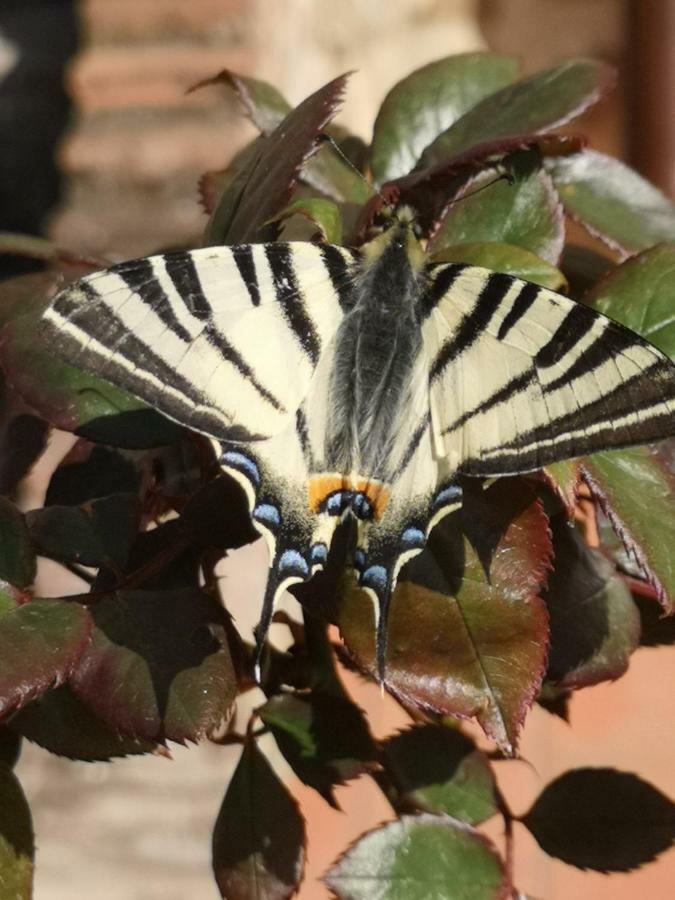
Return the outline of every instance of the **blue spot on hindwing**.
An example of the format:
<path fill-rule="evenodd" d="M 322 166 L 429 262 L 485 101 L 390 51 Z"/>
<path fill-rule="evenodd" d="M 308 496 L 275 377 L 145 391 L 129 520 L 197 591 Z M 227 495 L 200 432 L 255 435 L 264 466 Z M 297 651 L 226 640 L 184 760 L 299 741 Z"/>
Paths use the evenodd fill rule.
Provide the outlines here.
<path fill-rule="evenodd" d="M 322 543 L 317 543 L 312 546 L 310 553 L 310 558 L 313 565 L 325 564 L 328 556 L 328 552 L 326 544 Z"/>
<path fill-rule="evenodd" d="M 461 503 L 462 499 L 462 490 L 460 486 L 456 484 L 450 484 L 439 491 L 434 498 L 434 507 L 439 508 L 445 506 L 449 506 L 455 503 Z"/>
<path fill-rule="evenodd" d="M 259 469 L 255 462 L 243 453 L 236 451 L 226 451 L 221 458 L 221 463 L 237 470 L 245 474 L 256 487 L 259 486 L 261 478 Z"/>
<path fill-rule="evenodd" d="M 351 506 L 355 516 L 360 520 L 371 519 L 373 516 L 373 509 L 371 501 L 362 492 L 358 492 L 353 495 Z"/>
<path fill-rule="evenodd" d="M 279 527 L 281 520 L 280 513 L 277 507 L 271 504 L 261 504 L 254 508 L 252 515 L 254 519 L 265 525 L 273 527 Z"/>
<path fill-rule="evenodd" d="M 420 547 L 424 546 L 425 540 L 425 533 L 416 527 L 407 527 L 401 535 L 401 542 L 408 547 Z"/>
<path fill-rule="evenodd" d="M 366 559 L 364 551 L 360 549 L 356 549 L 354 553 L 353 559 L 353 563 L 355 570 L 361 573 L 365 565 L 365 561 Z"/>
<path fill-rule="evenodd" d="M 330 515 L 340 515 L 350 506 L 353 494 L 351 491 L 336 491 L 328 496 L 322 505 L 322 511 L 326 512 Z"/>
<path fill-rule="evenodd" d="M 302 554 L 298 550 L 288 549 L 283 552 L 280 557 L 278 563 L 278 569 L 281 574 L 289 574 L 298 575 L 303 577 L 309 574 L 309 568 L 307 562 Z"/>
<path fill-rule="evenodd" d="M 388 578 L 387 570 L 382 565 L 372 565 L 360 574 L 360 583 L 367 587 L 371 587 L 375 590 L 381 590 L 385 588 L 387 584 Z"/>

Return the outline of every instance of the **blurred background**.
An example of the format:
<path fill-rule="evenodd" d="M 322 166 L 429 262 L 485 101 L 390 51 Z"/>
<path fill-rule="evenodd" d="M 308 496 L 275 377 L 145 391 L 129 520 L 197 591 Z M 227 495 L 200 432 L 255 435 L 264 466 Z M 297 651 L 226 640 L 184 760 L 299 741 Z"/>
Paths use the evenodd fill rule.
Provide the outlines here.
<path fill-rule="evenodd" d="M 340 72 L 356 69 L 340 121 L 367 139 L 380 101 L 395 82 L 420 65 L 449 54 L 484 49 L 519 55 L 526 74 L 573 56 L 593 56 L 619 67 L 619 89 L 589 113 L 579 126 L 593 147 L 628 161 L 668 193 L 675 193 L 675 3 L 663 0 L 343 0 L 339 4 L 318 0 L 88 0 L 0 0 L 0 229 L 50 235 L 61 247 L 114 259 L 143 255 L 161 246 L 197 244 L 206 219 L 198 203 L 197 179 L 204 171 L 222 168 L 253 133 L 231 97 L 216 87 L 185 96 L 187 87 L 226 68 L 272 81 L 294 104 Z M 36 900 L 200 900 L 218 897 L 210 872 L 210 831 L 236 755 L 233 750 L 206 745 L 175 749 L 173 760 L 142 758 L 106 764 L 71 763 L 28 747 L 18 768 L 34 812 L 38 846 Z M 639 649 L 624 679 L 580 692 L 572 701 L 570 726 L 536 707 L 530 715 L 520 750 L 526 763 L 497 763 L 514 810 L 525 811 L 544 783 L 571 766 L 608 765 L 640 773 L 667 794 L 675 794 L 672 742 L 675 659 L 664 649 Z M 544 856 L 524 829 L 518 829 L 516 869 L 519 886 L 539 900 L 671 898 L 675 881 L 675 855 L 672 851 L 634 874 L 605 876 L 580 872 Z M 309 820 L 309 864 L 301 900 L 320 900 L 328 894 L 316 879 L 351 839 L 391 814 L 369 779 L 336 791 L 344 812 L 334 812 L 315 794 L 299 785 L 275 756 Z M 240 616 L 256 617 L 266 561 L 260 546 L 240 550 L 229 569 L 241 600 Z M 402 712 L 375 688 L 351 683 L 378 736 L 406 723 Z M 2 276 L 22 270 L 25 260 L 1 260 Z M 34 486 L 36 506 L 41 503 L 39 481 Z"/>

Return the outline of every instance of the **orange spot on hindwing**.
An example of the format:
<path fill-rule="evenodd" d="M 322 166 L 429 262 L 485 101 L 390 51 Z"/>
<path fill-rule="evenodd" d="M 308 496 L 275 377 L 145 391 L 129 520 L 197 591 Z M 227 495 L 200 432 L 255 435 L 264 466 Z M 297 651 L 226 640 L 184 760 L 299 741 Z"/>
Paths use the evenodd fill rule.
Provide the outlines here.
<path fill-rule="evenodd" d="M 308 504 L 311 511 L 315 513 L 323 512 L 333 515 L 340 515 L 350 507 L 358 518 L 380 520 L 384 512 L 390 496 L 389 488 L 381 482 L 361 477 L 347 476 L 334 473 L 321 473 L 310 478 L 308 489 Z"/>

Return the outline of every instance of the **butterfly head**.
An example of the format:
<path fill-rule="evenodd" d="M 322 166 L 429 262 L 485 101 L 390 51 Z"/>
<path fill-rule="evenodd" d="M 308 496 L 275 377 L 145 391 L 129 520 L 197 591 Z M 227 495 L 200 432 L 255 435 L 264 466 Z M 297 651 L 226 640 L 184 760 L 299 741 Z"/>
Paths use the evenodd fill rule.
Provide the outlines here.
<path fill-rule="evenodd" d="M 404 252 L 412 268 L 417 271 L 422 267 L 425 261 L 425 253 L 419 240 L 420 234 L 414 210 L 408 206 L 395 207 L 388 205 L 381 208 L 373 220 L 369 235 L 370 240 L 360 249 L 369 263 L 374 263 L 383 255 L 385 250 L 391 247 L 398 248 Z"/>

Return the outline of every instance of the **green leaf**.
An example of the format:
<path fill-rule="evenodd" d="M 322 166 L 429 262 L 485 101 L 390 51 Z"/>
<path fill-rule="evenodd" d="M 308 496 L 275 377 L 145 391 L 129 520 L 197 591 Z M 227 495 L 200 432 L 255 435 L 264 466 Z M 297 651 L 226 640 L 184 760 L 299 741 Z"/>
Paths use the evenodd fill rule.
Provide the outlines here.
<path fill-rule="evenodd" d="M 438 253 L 434 253 L 432 258 L 434 262 L 466 263 L 517 277 L 557 292 L 566 287 L 566 280 L 561 271 L 526 249 L 510 244 L 495 242 L 474 242 L 457 244 L 446 247 Z"/>
<path fill-rule="evenodd" d="M 173 740 L 181 742 L 198 740 L 225 719 L 235 695 L 235 678 L 222 624 L 222 608 L 214 598 L 197 588 L 156 591 L 118 591 L 98 600 L 92 607 L 95 626 L 91 642 L 69 682 L 77 694 L 109 728 L 126 735 L 151 741 Z"/>
<path fill-rule="evenodd" d="M 675 838 L 675 805 L 655 788 L 635 775 L 606 768 L 586 768 L 568 771 L 547 786 L 522 820 L 546 853 L 579 868 L 604 872 L 632 870 L 651 860 L 670 846 Z"/>
<path fill-rule="evenodd" d="M 306 161 L 319 147 L 319 135 L 335 113 L 345 86 L 347 76 L 340 76 L 318 90 L 292 111 L 268 137 L 261 137 L 247 149 L 247 155 L 236 175 L 221 194 L 206 230 L 205 243 L 211 245 L 266 239 L 274 236 L 276 230 L 264 225 L 288 203 L 300 171 Z"/>
<path fill-rule="evenodd" d="M 502 862 L 491 842 L 469 826 L 447 817 L 425 814 L 417 816 L 406 816 L 367 833 L 348 849 L 324 877 L 324 881 L 340 900 L 428 900 L 433 897 L 448 900 L 505 900 L 508 890 Z"/>
<path fill-rule="evenodd" d="M 68 685 L 63 685 L 30 702 L 10 718 L 9 727 L 16 733 L 54 754 L 71 759 L 90 762 L 150 753 L 157 749 L 153 742 L 142 741 L 120 735 L 105 725 L 72 691 Z"/>
<path fill-rule="evenodd" d="M 544 596 L 549 611 L 551 638 L 547 677 L 561 690 L 577 689 L 620 677 L 627 670 L 631 654 L 637 649 L 640 635 L 639 613 L 623 580 L 600 552 L 585 545 L 578 531 L 561 515 L 550 520 L 554 541 L 555 565 Z"/>
<path fill-rule="evenodd" d="M 592 493 L 609 519 L 627 551 L 636 561 L 650 582 L 656 589 L 660 601 L 667 612 L 675 612 L 675 559 L 672 549 L 675 544 L 675 516 L 673 512 L 673 496 L 675 492 L 675 470 L 668 451 L 672 448 L 672 441 L 653 446 L 637 447 L 622 450 L 597 453 L 583 461 L 582 474 Z"/>
<path fill-rule="evenodd" d="M 13 712 L 48 689 L 62 683 L 74 670 L 91 636 L 92 622 L 87 610 L 78 603 L 58 600 L 35 600 L 17 607 L 0 617 L 0 658 L 2 662 L 0 669 L 0 718 Z"/>
<path fill-rule="evenodd" d="M 494 774 L 485 755 L 478 751 L 472 741 L 458 731 L 442 725 L 426 725 L 411 728 L 388 739 L 383 746 L 385 767 L 398 793 L 397 806 L 412 807 L 425 812 L 448 815 L 472 825 L 482 822 L 496 813 L 497 809 Z"/>
<path fill-rule="evenodd" d="M 675 360 L 675 307 L 673 303 L 673 285 L 675 278 L 675 244 L 663 244 L 645 251 L 625 262 L 595 286 L 585 299 L 599 311 L 640 334 Z"/>
<path fill-rule="evenodd" d="M 488 96 L 469 110 L 426 149 L 419 161 L 420 168 L 433 166 L 482 143 L 517 136 L 531 136 L 558 127 L 578 116 L 595 103 L 614 85 L 614 72 L 609 66 L 593 60 L 577 59 L 535 74 Z"/>
<path fill-rule="evenodd" d="M 294 200 L 272 219 L 276 221 L 283 221 L 295 215 L 301 216 L 309 220 L 318 229 L 322 239 L 329 243 L 340 244 L 342 239 L 342 221 L 340 211 L 336 204 L 329 200 L 317 198 L 299 198 Z"/>
<path fill-rule="evenodd" d="M 16 313 L 6 321 L 0 336 L 0 358 L 9 383 L 31 407 L 45 419 L 58 428 L 118 446 L 133 447 L 157 446 L 174 440 L 181 434 L 181 428 L 127 393 L 92 375 L 86 374 L 55 356 L 49 344 L 41 340 L 39 321 L 50 299 L 47 295 L 38 293 L 22 302 Z"/>
<path fill-rule="evenodd" d="M 592 150 L 585 150 L 577 154 L 549 160 L 548 167 L 566 211 L 585 226 L 592 234 L 602 239 L 610 246 L 627 254 L 643 250 L 661 241 L 675 241 L 675 204 L 660 191 L 619 160 Z"/>
<path fill-rule="evenodd" d="M 296 802 L 276 775 L 253 741 L 249 740 L 244 747 L 240 760 L 228 787 L 215 824 L 213 838 L 213 870 L 222 897 L 228 900 L 249 900 L 254 897 L 269 900 L 285 900 L 297 892 L 302 876 L 305 859 L 305 826 Z"/>
<path fill-rule="evenodd" d="M 545 173 L 537 172 L 512 184 L 504 180 L 495 181 L 494 172 L 484 172 L 466 182 L 455 197 L 433 241 L 433 249 L 478 242 L 514 245 L 528 251 L 551 265 L 557 264 L 564 242 L 564 224 L 561 205 L 549 178 Z"/>
<path fill-rule="evenodd" d="M 357 776 L 372 767 L 376 754 L 363 714 L 349 699 L 313 692 L 306 694 L 286 694 L 274 696 L 258 710 L 258 715 L 270 729 L 283 755 L 301 781 L 316 789 L 329 804 L 337 808 L 332 787 Z"/>
<path fill-rule="evenodd" d="M 581 479 L 581 463 L 579 459 L 573 459 L 550 464 L 544 468 L 543 475 L 545 480 L 564 505 L 568 518 L 572 517 L 576 504 L 577 494 Z"/>
<path fill-rule="evenodd" d="M 26 518 L 30 534 L 39 554 L 55 560 L 80 563 L 86 566 L 99 567 L 105 565 L 122 568 L 126 563 L 131 543 L 136 534 L 140 516 L 140 501 L 134 493 L 119 493 L 93 501 L 82 506 L 52 506 L 27 513 Z"/>
<path fill-rule="evenodd" d="M 467 482 L 462 512 L 446 518 L 432 531 L 427 548 L 403 568 L 393 597 L 388 627 L 389 645 L 384 681 L 389 690 L 405 702 L 446 715 L 475 716 L 483 728 L 507 753 L 513 750 L 522 721 L 539 689 L 547 655 L 548 619 L 545 607 L 538 594 L 546 576 L 551 554 L 547 519 L 540 504 L 522 479 L 501 479 L 484 492 Z M 354 585 L 341 600 L 338 623 L 349 650 L 360 667 L 374 674 L 374 627 L 372 603 L 368 596 Z"/>
<path fill-rule="evenodd" d="M 0 764 L 0 897 L 4 900 L 30 900 L 33 896 L 33 867 L 35 848 L 32 821 L 29 807 L 19 782 L 14 773 L 5 764 Z"/>
<path fill-rule="evenodd" d="M 24 516 L 19 511 L 12 502 L 0 496 L 0 579 L 20 587 L 26 587 L 34 581 L 36 574 L 36 557 Z"/>
<path fill-rule="evenodd" d="M 518 73 L 518 62 L 517 58 L 484 53 L 469 53 L 444 58 L 415 71 L 399 82 L 389 91 L 379 111 L 374 125 L 371 166 L 375 182 L 379 185 L 403 175 L 412 170 L 426 147 L 479 101 L 514 81 Z"/>

